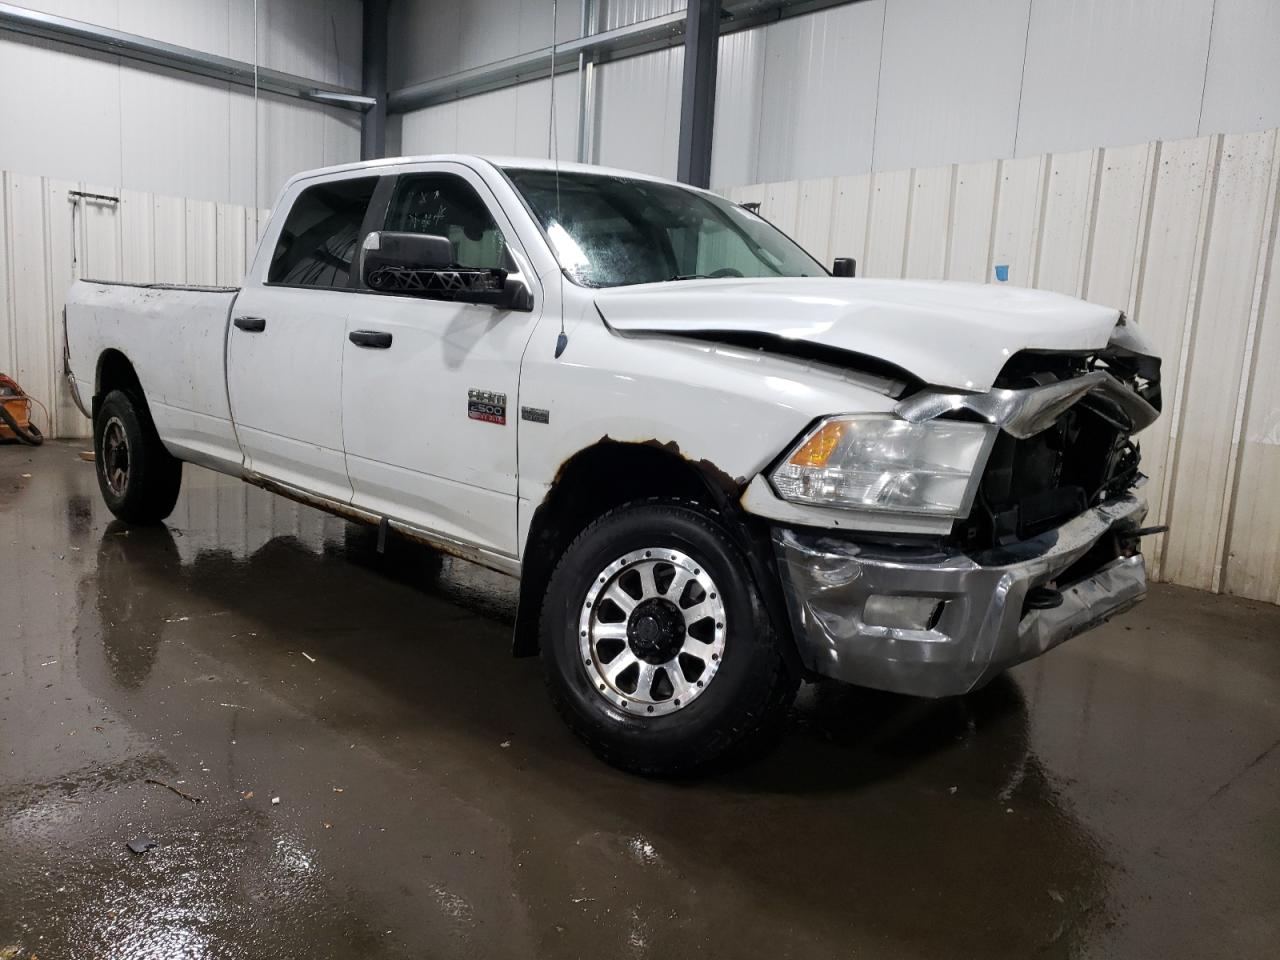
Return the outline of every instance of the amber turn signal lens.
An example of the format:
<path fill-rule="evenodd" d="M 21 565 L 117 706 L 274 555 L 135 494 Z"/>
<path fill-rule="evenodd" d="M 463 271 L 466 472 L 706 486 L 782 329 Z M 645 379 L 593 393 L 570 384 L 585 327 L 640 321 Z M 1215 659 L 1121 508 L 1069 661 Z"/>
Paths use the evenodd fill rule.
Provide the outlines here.
<path fill-rule="evenodd" d="M 801 467 L 824 468 L 845 432 L 845 422 L 832 420 L 826 423 L 806 441 L 789 459 L 788 464 Z"/>

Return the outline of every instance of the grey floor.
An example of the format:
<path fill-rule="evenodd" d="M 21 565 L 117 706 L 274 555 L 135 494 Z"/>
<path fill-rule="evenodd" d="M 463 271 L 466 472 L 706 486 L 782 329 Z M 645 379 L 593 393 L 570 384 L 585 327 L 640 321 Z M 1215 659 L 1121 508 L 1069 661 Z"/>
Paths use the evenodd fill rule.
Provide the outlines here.
<path fill-rule="evenodd" d="M 696 783 L 650 783 L 604 768 L 562 728 L 543 694 L 538 663 L 509 657 L 512 582 L 405 544 L 379 558 L 370 532 L 190 467 L 182 499 L 166 530 L 130 531 L 111 523 L 76 444 L 51 443 L 37 450 L 0 446 L 0 950 L 51 957 L 966 957 L 1274 957 L 1280 926 L 1280 608 L 1160 586 L 1139 609 L 966 697 L 931 703 L 822 684 L 804 687 L 782 748 L 751 765 Z M 137 856 L 125 844 L 145 837 L 157 845 Z"/>

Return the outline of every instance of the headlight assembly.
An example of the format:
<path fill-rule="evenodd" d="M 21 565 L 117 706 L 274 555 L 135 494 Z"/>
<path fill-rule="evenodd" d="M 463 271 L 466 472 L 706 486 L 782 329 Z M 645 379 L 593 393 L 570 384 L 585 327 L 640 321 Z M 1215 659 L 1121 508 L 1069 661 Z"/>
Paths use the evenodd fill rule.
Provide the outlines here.
<path fill-rule="evenodd" d="M 918 424 L 887 416 L 842 416 L 826 419 L 801 439 L 769 477 L 782 499 L 803 504 L 959 517 L 967 515 L 975 495 L 982 468 L 997 429 L 989 425 L 962 421 L 933 420 Z"/>

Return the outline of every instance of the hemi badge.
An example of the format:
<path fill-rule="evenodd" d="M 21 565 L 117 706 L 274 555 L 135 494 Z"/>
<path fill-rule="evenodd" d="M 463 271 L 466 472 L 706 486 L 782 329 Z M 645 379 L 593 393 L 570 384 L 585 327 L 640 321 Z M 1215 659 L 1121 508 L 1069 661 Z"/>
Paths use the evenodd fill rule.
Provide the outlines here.
<path fill-rule="evenodd" d="M 549 424 L 549 410 L 540 408 L 521 406 L 521 418 L 527 421 L 545 424 Z"/>
<path fill-rule="evenodd" d="M 468 391 L 468 418 L 475 420 L 502 425 L 506 424 L 506 406 L 507 402 L 505 394 L 482 390 L 472 389 Z"/>

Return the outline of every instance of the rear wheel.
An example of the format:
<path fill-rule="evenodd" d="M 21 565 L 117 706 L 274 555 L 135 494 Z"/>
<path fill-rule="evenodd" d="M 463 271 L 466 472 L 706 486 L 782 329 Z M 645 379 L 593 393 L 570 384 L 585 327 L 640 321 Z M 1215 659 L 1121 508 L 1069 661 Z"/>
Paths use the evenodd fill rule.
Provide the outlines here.
<path fill-rule="evenodd" d="M 542 611 L 541 647 L 550 693 L 569 725 L 607 762 L 646 774 L 685 774 L 715 761 L 761 749 L 778 727 L 797 687 L 744 559 L 715 516 L 692 504 L 655 501 L 622 506 L 596 520 L 576 538 L 553 573 Z"/>
<path fill-rule="evenodd" d="M 95 462 L 99 486 L 106 505 L 116 517 L 130 524 L 155 524 L 168 517 L 174 508 L 180 489 L 182 464 L 164 448 L 145 405 L 123 391 L 116 390 L 109 392 L 100 405 L 94 422 Z"/>

